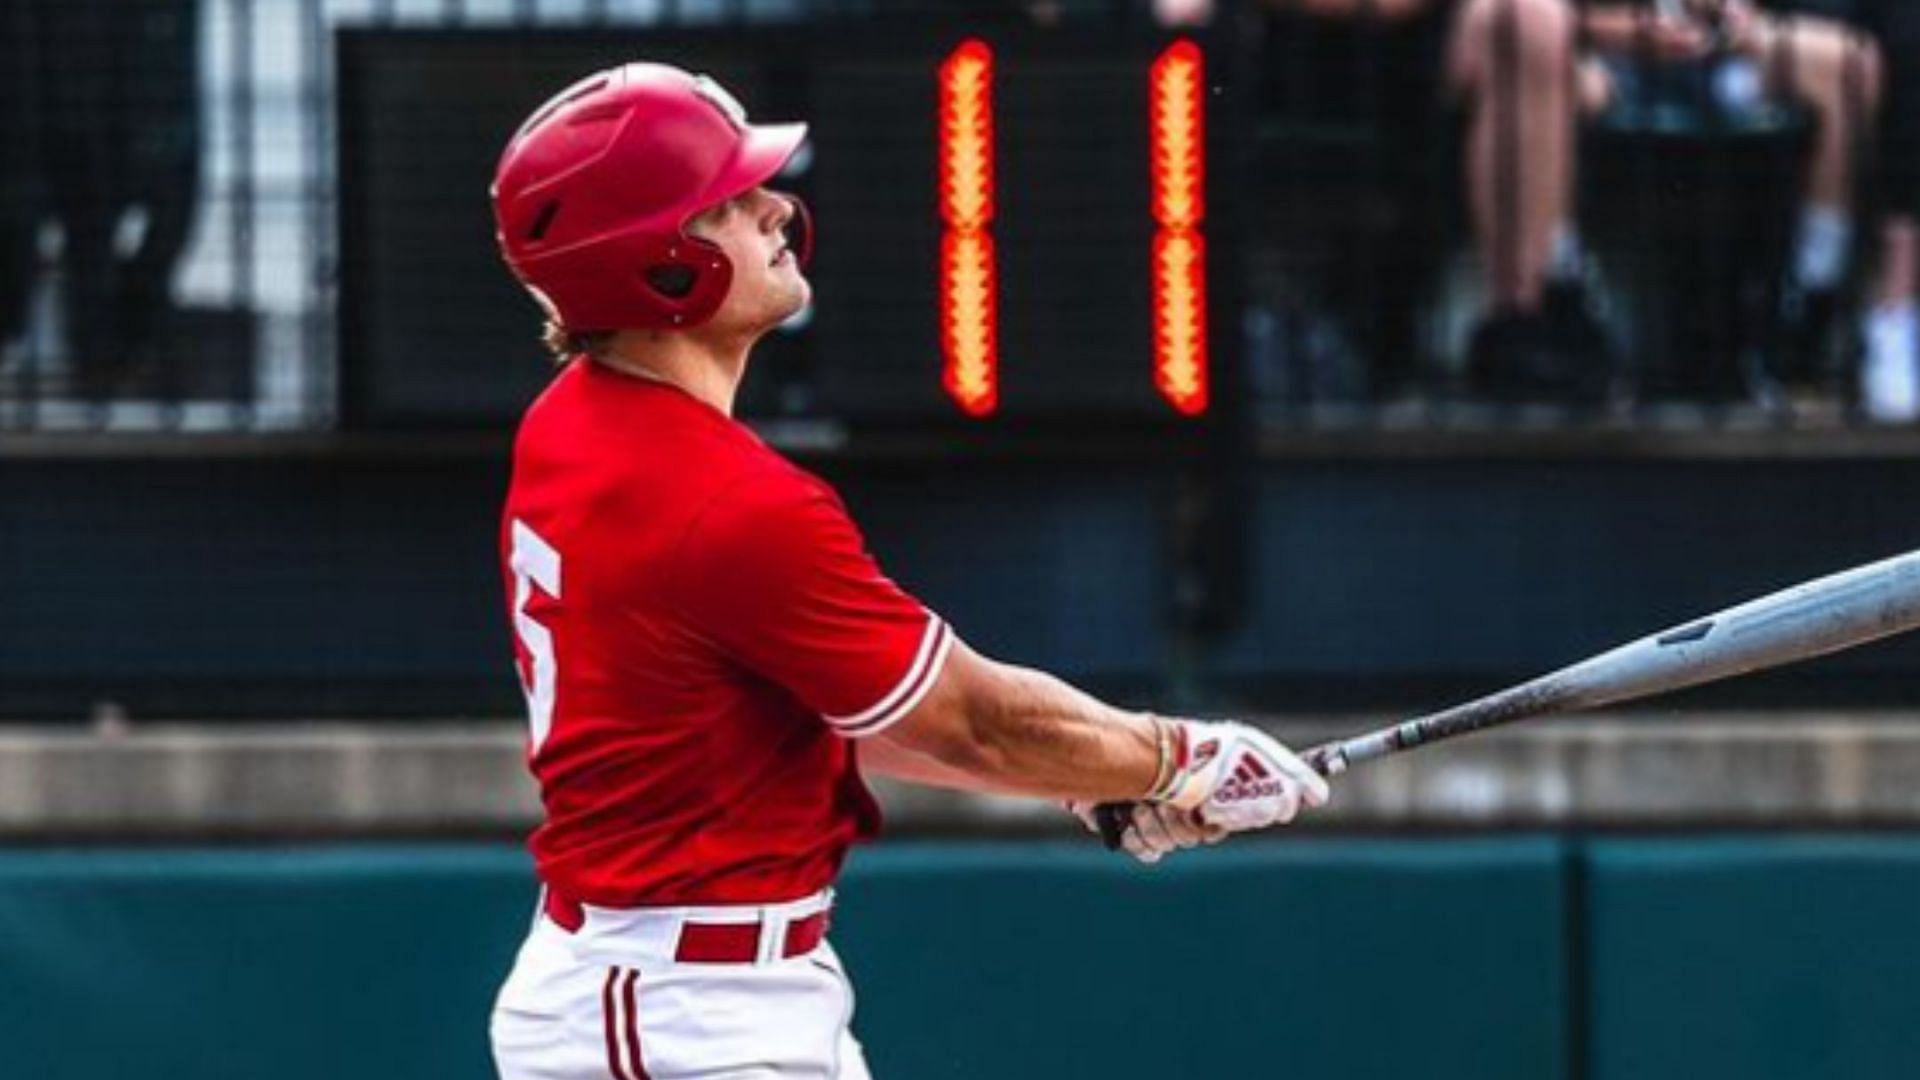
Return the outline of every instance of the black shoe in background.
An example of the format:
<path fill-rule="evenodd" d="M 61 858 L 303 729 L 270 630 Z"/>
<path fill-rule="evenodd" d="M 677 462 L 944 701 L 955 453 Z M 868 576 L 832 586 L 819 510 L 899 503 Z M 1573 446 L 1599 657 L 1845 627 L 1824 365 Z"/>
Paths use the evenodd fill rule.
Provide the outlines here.
<path fill-rule="evenodd" d="M 1573 285 L 1554 285 L 1545 292 L 1540 312 L 1506 311 L 1488 315 L 1475 329 L 1469 347 L 1467 374 L 1468 387 L 1476 397 L 1499 403 L 1549 403 L 1596 407 L 1607 400 L 1613 367 L 1612 351 L 1603 328 L 1587 306 L 1583 289 Z"/>
<path fill-rule="evenodd" d="M 1835 339 L 1840 322 L 1842 298 L 1836 289 L 1805 289 L 1790 286 L 1782 294 L 1779 338 L 1771 353 L 1773 361 L 1771 375 L 1787 388 L 1829 394 L 1840 394 L 1846 387 L 1846 365 L 1842 363 Z"/>

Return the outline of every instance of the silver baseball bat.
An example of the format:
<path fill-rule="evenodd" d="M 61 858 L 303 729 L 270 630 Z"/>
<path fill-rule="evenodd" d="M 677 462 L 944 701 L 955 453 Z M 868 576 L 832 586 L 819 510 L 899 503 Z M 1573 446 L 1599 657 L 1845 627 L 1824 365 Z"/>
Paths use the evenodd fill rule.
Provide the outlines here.
<path fill-rule="evenodd" d="M 1322 775 L 1337 776 L 1357 763 L 1517 720 L 1633 700 L 1816 657 L 1920 627 L 1920 550 L 1802 583 L 1647 636 L 1518 685 L 1445 710 L 1311 748 L 1301 756 Z M 1129 804 L 1106 804 L 1097 809 L 1102 836 L 1110 848 L 1118 846 L 1132 812 Z"/>

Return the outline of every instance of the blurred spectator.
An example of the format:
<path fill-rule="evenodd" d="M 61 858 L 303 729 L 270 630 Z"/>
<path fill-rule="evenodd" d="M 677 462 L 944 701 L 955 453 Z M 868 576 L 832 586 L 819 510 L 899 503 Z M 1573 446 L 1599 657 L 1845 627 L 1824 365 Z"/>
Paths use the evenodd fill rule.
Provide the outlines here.
<path fill-rule="evenodd" d="M 1574 215 L 1579 119 L 1605 105 L 1604 83 L 1578 61 L 1578 15 L 1564 0 L 1461 0 L 1449 57 L 1449 77 L 1468 114 L 1465 150 L 1467 194 L 1477 245 L 1487 269 L 1489 308 L 1469 344 L 1468 375 L 1475 390 L 1494 399 L 1557 399 L 1594 404 L 1605 396 L 1611 371 L 1610 351 L 1581 286 L 1584 255 Z"/>
<path fill-rule="evenodd" d="M 1881 247 L 1878 269 L 1869 290 L 1862 330 L 1864 353 L 1859 382 L 1860 403 L 1865 416 L 1878 422 L 1905 423 L 1920 421 L 1920 4 L 1912 0 L 1801 0 L 1794 6 L 1848 20 L 1872 34 L 1879 42 L 1885 66 L 1885 100 L 1880 116 L 1879 160 L 1881 165 Z"/>
<path fill-rule="evenodd" d="M 1590 45 L 1607 59 L 1610 98 L 1622 81 L 1647 83 L 1651 68 L 1688 66 L 1711 77 L 1722 107 L 1738 108 L 1744 98 L 1794 101 L 1809 111 L 1814 129 L 1801 205 L 1781 294 L 1787 341 L 1777 352 L 1779 373 L 1791 382 L 1814 382 L 1828 365 L 1829 344 L 1854 246 L 1858 150 L 1870 138 L 1881 95 L 1881 53 L 1868 37 L 1829 17 L 1760 11 L 1746 0 L 1662 0 L 1657 4 L 1593 0 L 1583 10 L 1583 27 Z"/>
<path fill-rule="evenodd" d="M 1469 375 L 1478 390 L 1491 396 L 1596 399 L 1606 392 L 1608 345 L 1579 285 L 1580 245 L 1572 218 L 1578 117 L 1602 104 L 1601 84 L 1577 66 L 1577 16 L 1568 0 L 1266 0 L 1265 7 L 1290 17 L 1354 23 L 1377 34 L 1390 94 L 1406 100 L 1388 107 L 1404 121 L 1434 123 L 1433 102 L 1438 97 L 1461 115 L 1466 198 L 1477 248 L 1486 271 L 1486 304 L 1470 345 Z M 1193 24 L 1214 14 L 1210 0 L 1156 0 L 1156 13 L 1165 24 Z"/>
<path fill-rule="evenodd" d="M 1877 0 L 1871 25 L 1880 38 L 1887 61 L 1888 98 L 1883 115 L 1884 202 L 1886 211 L 1881 266 L 1866 321 L 1866 352 L 1861 384 L 1863 405 L 1870 418 L 1891 422 L 1920 421 L 1920 4 L 1912 0 Z"/>
<path fill-rule="evenodd" d="M 8 0 L 0 24 L 0 59 L 10 86 L 0 107 L 0 127 L 7 149 L 0 171 L 0 331 L 13 338 L 25 328 L 40 226 L 51 219 L 61 227 L 64 278 L 65 343 L 83 393 L 101 397 L 116 391 L 130 374 L 153 366 L 172 267 L 186 240 L 197 180 L 199 137 L 197 110 L 197 31 L 194 0 Z"/>
<path fill-rule="evenodd" d="M 1871 128 L 1881 93 L 1880 55 L 1871 40 L 1831 18 L 1812 15 L 1781 16 L 1758 10 L 1745 0 L 1268 0 L 1264 7 L 1305 17 L 1370 24 L 1380 36 L 1393 84 L 1419 92 L 1434 84 L 1464 113 L 1464 180 L 1475 240 L 1485 270 L 1488 303 L 1469 345 L 1468 381 L 1479 394 L 1496 399 L 1596 400 L 1606 392 L 1610 351 L 1580 285 L 1586 259 L 1575 219 L 1578 122 L 1614 101 L 1623 76 L 1641 69 L 1735 60 L 1733 90 L 1744 75 L 1751 93 L 1801 103 L 1811 114 L 1816 130 L 1784 290 L 1792 346 L 1788 373 L 1806 377 L 1834 319 L 1854 244 L 1855 149 Z M 1213 15 L 1211 0 L 1155 0 L 1156 14 L 1167 24 L 1201 23 Z M 1911 264 L 1913 229 L 1891 246 L 1890 271 Z M 1882 311 L 1872 340 L 1895 340 L 1887 326 L 1903 316 Z M 1882 0 L 1909 23 L 1920 4 Z M 1432 71 L 1410 79 L 1408 56 L 1423 57 Z M 1425 35 L 1436 44 L 1408 50 L 1394 39 Z M 1920 373 L 1909 377 L 1915 410 L 1920 410 Z M 1888 297 L 1906 296 L 1895 281 L 1882 286 Z M 1583 43 L 1607 63 L 1582 61 Z"/>

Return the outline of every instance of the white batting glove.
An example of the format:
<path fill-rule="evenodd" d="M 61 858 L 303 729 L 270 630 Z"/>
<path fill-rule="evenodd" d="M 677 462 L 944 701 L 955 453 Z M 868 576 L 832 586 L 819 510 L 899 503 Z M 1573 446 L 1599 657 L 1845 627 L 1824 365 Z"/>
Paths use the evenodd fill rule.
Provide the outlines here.
<path fill-rule="evenodd" d="M 1290 822 L 1302 808 L 1323 807 L 1331 794 L 1326 780 L 1284 745 L 1255 728 L 1237 722 L 1206 722 L 1162 719 L 1170 744 L 1170 774 L 1146 800 L 1161 807 L 1190 812 L 1196 823 L 1234 833 Z"/>
<path fill-rule="evenodd" d="M 1218 843 L 1229 834 L 1227 829 L 1199 821 L 1192 812 L 1161 804 L 1134 803 L 1129 826 L 1122 839 L 1122 847 L 1140 862 L 1152 865 L 1174 851 Z M 1089 831 L 1099 835 L 1100 829 L 1095 814 L 1096 804 L 1069 800 L 1065 807 L 1078 818 Z"/>

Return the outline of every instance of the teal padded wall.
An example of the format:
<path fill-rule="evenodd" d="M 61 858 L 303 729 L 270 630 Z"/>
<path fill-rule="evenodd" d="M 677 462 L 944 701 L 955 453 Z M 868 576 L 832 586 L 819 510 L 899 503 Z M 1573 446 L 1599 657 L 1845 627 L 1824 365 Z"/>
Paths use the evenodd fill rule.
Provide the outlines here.
<path fill-rule="evenodd" d="M 859 996 L 856 1026 L 879 1080 L 1199 1078 L 1208 1076 L 1554 1080 L 1565 1075 L 1566 949 L 1561 848 L 1550 840 L 1441 841 L 1295 841 L 1220 848 L 1148 869 L 1082 845 L 916 847 L 874 850 L 857 856 L 841 897 L 835 941 L 850 967 Z"/>
<path fill-rule="evenodd" d="M 1147 870 L 1076 844 L 894 844 L 859 852 L 845 880 L 835 935 L 860 991 L 858 1026 L 881 1080 L 1048 1080 L 1290 1075 L 1371 1080 L 1556 1080 L 1902 1080 L 1919 1076 L 1920 836 L 1744 838 L 1247 841 Z M 441 1080 L 489 1077 L 485 1013 L 528 918 L 533 892 L 524 855 L 500 845 L 0 854 L 0 1080 Z"/>
<path fill-rule="evenodd" d="M 1756 838 L 1709 841 L 1614 841 L 1592 844 L 1586 862 L 1589 1080 L 1909 1080 L 1920 1076 L 1920 839 L 1905 837 Z"/>
<path fill-rule="evenodd" d="M 887 845 L 860 853 L 845 880 L 834 938 L 853 968 L 859 994 L 858 1026 L 882 1080 L 1090 1078 L 1291 1075 L 1552 1080 L 1564 1075 L 1563 854 L 1554 840 L 1412 842 L 1354 840 L 1245 844 L 1148 870 L 1081 845 Z M 528 918 L 532 896 L 525 859 L 510 847 L 181 852 L 9 853 L 0 863 L 0 1076 L 25 1080 L 439 1080 L 488 1077 L 485 1012 Z"/>
<path fill-rule="evenodd" d="M 528 923 L 533 894 L 526 859 L 506 848 L 201 852 L 19 853 L 0 856 L 0 1048 L 0 1077 L 15 1080 L 429 1080 L 489 1076 L 484 1020 L 497 982 Z"/>

